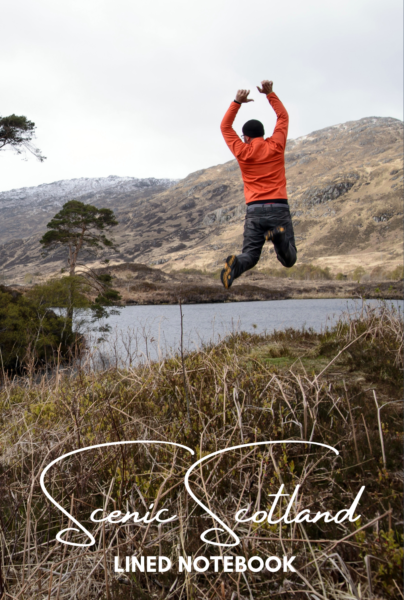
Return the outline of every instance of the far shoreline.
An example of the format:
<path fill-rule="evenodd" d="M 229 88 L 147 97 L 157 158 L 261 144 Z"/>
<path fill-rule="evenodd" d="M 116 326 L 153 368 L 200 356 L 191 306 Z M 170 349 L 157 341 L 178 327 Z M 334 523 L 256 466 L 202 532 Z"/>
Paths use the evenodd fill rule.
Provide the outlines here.
<path fill-rule="evenodd" d="M 151 291 L 136 291 L 132 288 L 129 292 L 118 285 L 117 289 L 121 292 L 123 306 L 150 305 L 209 304 L 218 304 L 261 301 L 341 299 L 352 300 L 403 300 L 403 281 L 371 281 L 364 283 L 360 283 L 349 281 L 301 281 L 270 278 L 256 279 L 252 284 L 241 281 L 236 283 L 229 291 L 223 289 L 218 282 L 211 281 L 202 281 L 198 284 L 188 281 L 178 285 L 155 285 Z"/>

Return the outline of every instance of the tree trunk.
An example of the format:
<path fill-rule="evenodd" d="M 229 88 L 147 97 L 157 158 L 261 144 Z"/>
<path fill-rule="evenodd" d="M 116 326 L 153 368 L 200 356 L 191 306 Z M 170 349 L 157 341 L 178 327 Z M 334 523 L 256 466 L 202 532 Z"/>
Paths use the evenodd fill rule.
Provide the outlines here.
<path fill-rule="evenodd" d="M 73 337 L 73 327 L 74 307 L 73 305 L 74 291 L 73 289 L 74 283 L 73 279 L 75 274 L 76 259 L 76 253 L 74 252 L 72 244 L 69 244 L 69 272 L 70 280 L 68 288 L 68 299 L 66 317 L 66 334 L 67 340 L 71 341 Z"/>

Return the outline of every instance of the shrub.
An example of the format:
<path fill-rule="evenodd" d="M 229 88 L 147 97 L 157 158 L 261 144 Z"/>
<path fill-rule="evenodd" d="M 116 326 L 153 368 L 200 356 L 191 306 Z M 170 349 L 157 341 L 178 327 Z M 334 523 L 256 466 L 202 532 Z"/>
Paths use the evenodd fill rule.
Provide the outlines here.
<path fill-rule="evenodd" d="M 387 274 L 387 275 L 389 279 L 398 280 L 403 280 L 404 278 L 404 269 L 403 265 L 399 265 L 394 269 Z"/>
<path fill-rule="evenodd" d="M 366 272 L 364 268 L 360 266 L 359 266 L 354 269 L 350 276 L 351 279 L 356 281 L 359 283 L 364 275 L 366 274 Z"/>
<path fill-rule="evenodd" d="M 58 316 L 43 303 L 34 294 L 30 296 L 24 296 L 20 293 L 4 286 L 0 286 L 0 349 L 4 371 L 20 372 L 29 365 L 36 366 L 50 362 L 53 357 L 59 354 L 62 358 L 67 356 L 75 342 L 76 336 L 66 326 L 65 319 Z"/>

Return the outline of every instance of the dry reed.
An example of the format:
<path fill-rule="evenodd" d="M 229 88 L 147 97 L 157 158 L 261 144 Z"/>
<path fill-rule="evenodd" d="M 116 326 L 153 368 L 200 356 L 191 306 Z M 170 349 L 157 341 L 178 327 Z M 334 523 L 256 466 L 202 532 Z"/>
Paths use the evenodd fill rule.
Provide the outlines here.
<path fill-rule="evenodd" d="M 367 600 L 373 598 L 401 598 L 402 558 L 401 542 L 402 450 L 401 411 L 403 322 L 398 312 L 381 304 L 377 309 L 363 308 L 360 314 L 344 316 L 335 328 L 322 333 L 288 330 L 265 336 L 238 333 L 200 351 L 185 353 L 125 369 L 115 367 L 96 372 L 83 365 L 77 370 L 53 373 L 40 379 L 6 379 L 1 390 L 0 525 L 1 530 L 0 599 L 119 600 L 159 598 L 176 599 L 292 599 Z M 288 526 L 234 522 L 235 512 L 250 506 L 250 513 L 268 510 L 281 484 L 290 495 L 298 484 L 302 489 L 293 510 L 336 511 L 349 507 L 361 486 L 367 486 L 357 511 L 363 516 L 356 523 L 294 523 Z M 180 556 L 295 556 L 296 573 L 236 572 L 177 573 L 176 565 Z M 57 501 L 93 534 L 96 544 L 87 548 L 63 545 L 55 540 L 56 533 L 72 525 L 44 496 L 38 482 L 43 468 L 57 457 L 79 448 L 124 440 L 156 440 L 181 443 L 196 450 L 196 457 L 175 446 L 140 444 L 100 448 L 71 456 L 52 467 L 46 479 L 47 489 Z M 228 447 L 262 441 L 287 439 L 323 443 L 339 449 L 339 456 L 312 444 L 245 447 L 212 457 L 190 476 L 193 492 L 241 538 L 237 548 L 216 547 L 201 541 L 200 534 L 217 525 L 187 494 L 182 481 L 193 461 Z M 107 513 L 117 510 L 144 513 L 153 502 L 151 517 L 162 508 L 179 518 L 169 524 L 92 523 L 88 516 L 98 507 Z M 166 573 L 114 573 L 114 557 L 158 555 L 169 556 L 175 567 Z M 71 530 L 64 538 L 78 543 L 88 540 Z M 211 532 L 211 540 L 230 541 L 229 535 Z M 284 499 L 274 513 L 279 517 L 287 506 Z"/>

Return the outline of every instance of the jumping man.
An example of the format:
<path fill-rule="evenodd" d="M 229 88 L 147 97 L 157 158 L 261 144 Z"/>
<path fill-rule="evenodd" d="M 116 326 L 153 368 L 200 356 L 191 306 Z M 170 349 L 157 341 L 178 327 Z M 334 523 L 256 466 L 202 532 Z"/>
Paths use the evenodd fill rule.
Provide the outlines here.
<path fill-rule="evenodd" d="M 245 221 L 242 254 L 228 256 L 221 274 L 221 280 L 225 288 L 229 289 L 234 279 L 257 264 L 265 241 L 272 241 L 279 261 L 287 268 L 295 264 L 297 255 L 291 218 L 288 205 L 284 159 L 289 120 L 287 111 L 272 89 L 273 82 L 265 80 L 257 88 L 260 93 L 265 94 L 277 116 L 277 123 L 272 136 L 264 139 L 264 128 L 261 122 L 253 119 L 246 122 L 242 129 L 244 143 L 231 127 L 241 105 L 254 100 L 248 98 L 250 90 L 239 90 L 221 122 L 221 131 L 226 143 L 238 162 L 244 184 L 244 191 L 247 207 Z"/>

